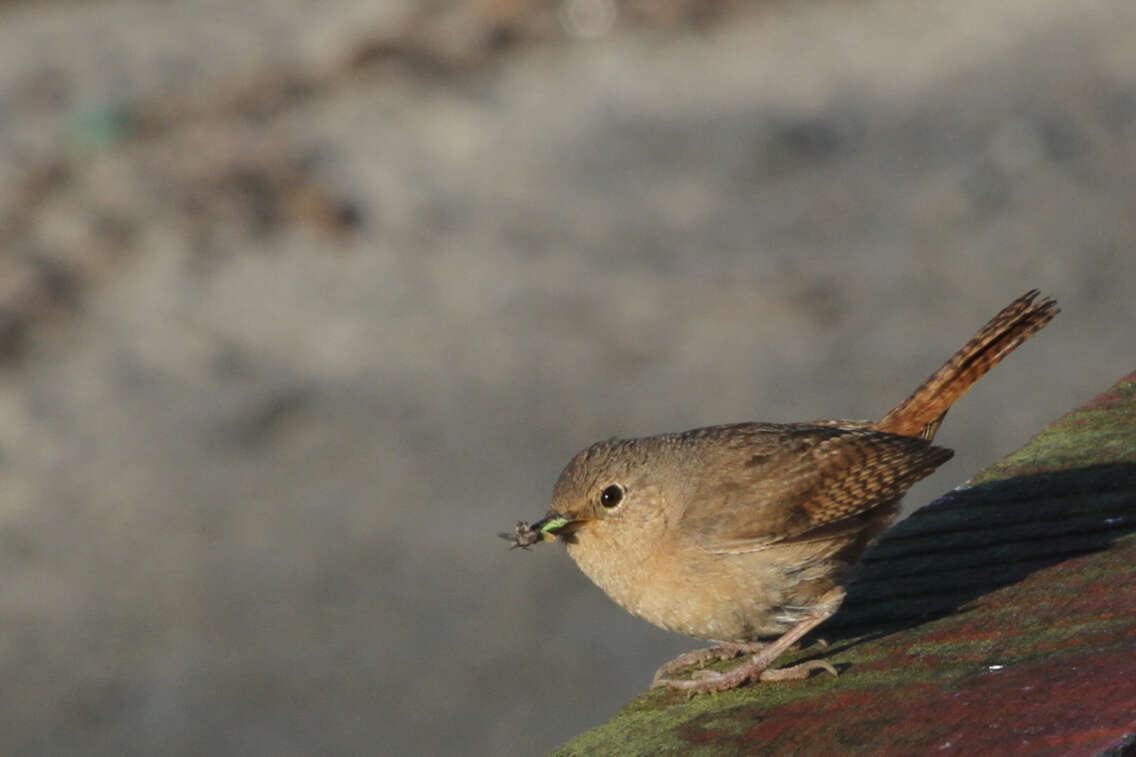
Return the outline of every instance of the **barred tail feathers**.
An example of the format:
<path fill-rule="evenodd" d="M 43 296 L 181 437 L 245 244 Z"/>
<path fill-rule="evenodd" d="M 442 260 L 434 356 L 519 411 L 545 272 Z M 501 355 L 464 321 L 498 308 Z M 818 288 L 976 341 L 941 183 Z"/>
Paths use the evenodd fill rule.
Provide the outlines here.
<path fill-rule="evenodd" d="M 1038 300 L 1039 291 L 1034 289 L 1013 301 L 986 324 L 959 350 L 908 397 L 873 426 L 878 430 L 927 439 L 933 438 L 947 411 L 974 383 L 1012 351 L 1050 322 L 1059 311 L 1055 301 L 1048 297 Z"/>

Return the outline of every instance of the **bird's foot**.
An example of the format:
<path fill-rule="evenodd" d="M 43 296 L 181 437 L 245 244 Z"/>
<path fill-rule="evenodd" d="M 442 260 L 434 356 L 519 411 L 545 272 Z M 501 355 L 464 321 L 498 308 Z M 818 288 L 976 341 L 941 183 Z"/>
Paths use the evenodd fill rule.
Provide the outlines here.
<path fill-rule="evenodd" d="M 689 651 L 679 655 L 658 668 L 654 675 L 652 688 L 666 684 L 669 676 L 674 674 L 688 667 L 695 666 L 702 668 L 709 662 L 729 660 L 743 654 L 757 653 L 767 645 L 762 642 L 735 643 L 729 642 L 711 647 Z"/>
<path fill-rule="evenodd" d="M 824 660 L 810 660 L 786 668 L 768 669 L 774 657 L 763 653 L 759 653 L 730 670 L 722 672 L 704 669 L 695 671 L 689 679 L 675 679 L 657 678 L 652 686 L 666 686 L 672 690 L 685 691 L 691 694 L 728 690 L 739 686 L 748 681 L 780 681 L 805 679 L 815 670 L 823 670 L 835 676 L 839 673 L 832 664 Z"/>
<path fill-rule="evenodd" d="M 807 634 L 833 614 L 843 597 L 843 591 L 838 589 L 825 596 L 831 600 L 820 605 L 812 615 L 803 619 L 776 640 L 767 644 L 728 644 L 706 650 L 698 650 L 682 655 L 663 666 L 656 673 L 652 687 L 665 686 L 673 690 L 686 691 L 691 694 L 732 689 L 747 681 L 776 681 L 805 679 L 814 670 L 823 670 L 837 676 L 839 671 L 825 660 L 811 660 L 789 667 L 770 670 L 769 666 L 783 653 L 794 646 Z M 748 653 L 754 649 L 761 650 L 731 670 L 721 672 L 703 669 L 694 672 L 688 680 L 665 677 L 688 664 L 687 660 L 704 662 L 716 656 L 725 660 L 741 652 Z M 714 655 L 716 649 L 733 652 L 726 657 Z"/>

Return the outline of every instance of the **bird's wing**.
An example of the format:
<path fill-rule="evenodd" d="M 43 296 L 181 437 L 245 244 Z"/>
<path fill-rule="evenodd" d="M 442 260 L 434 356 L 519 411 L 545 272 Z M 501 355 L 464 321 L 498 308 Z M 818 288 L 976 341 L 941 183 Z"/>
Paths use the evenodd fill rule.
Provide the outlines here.
<path fill-rule="evenodd" d="M 895 501 L 911 486 L 952 456 L 951 450 L 933 446 L 927 440 L 876 431 L 863 424 L 840 425 L 798 424 L 788 425 L 748 424 L 704 430 L 706 454 L 695 454 L 699 467 L 695 488 L 682 515 L 683 531 L 706 549 L 722 552 L 755 551 L 779 542 L 807 540 L 814 535 L 832 534 L 843 522 L 855 527 L 858 515 Z"/>

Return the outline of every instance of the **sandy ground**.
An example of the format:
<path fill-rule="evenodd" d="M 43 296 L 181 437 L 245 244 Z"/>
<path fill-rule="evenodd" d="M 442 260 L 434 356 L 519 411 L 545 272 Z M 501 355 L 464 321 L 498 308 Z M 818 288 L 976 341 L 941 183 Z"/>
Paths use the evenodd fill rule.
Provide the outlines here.
<path fill-rule="evenodd" d="M 880 416 L 1009 299 L 1036 285 L 1061 300 L 1063 315 L 952 410 L 938 439 L 958 456 L 910 496 L 912 507 L 951 488 L 1132 368 L 1136 300 L 1136 4 L 1121 0 L 1068 4 L 1057 0 L 724 4 L 690 18 L 681 2 L 623 4 L 609 28 L 603 2 L 439 4 L 100 0 L 0 4 L 0 660 L 2 752 L 29 755 L 538 754 L 600 720 L 645 686 L 657 664 L 692 644 L 619 611 L 555 548 L 510 553 L 493 533 L 543 512 L 558 469 L 587 442 L 731 421 Z"/>

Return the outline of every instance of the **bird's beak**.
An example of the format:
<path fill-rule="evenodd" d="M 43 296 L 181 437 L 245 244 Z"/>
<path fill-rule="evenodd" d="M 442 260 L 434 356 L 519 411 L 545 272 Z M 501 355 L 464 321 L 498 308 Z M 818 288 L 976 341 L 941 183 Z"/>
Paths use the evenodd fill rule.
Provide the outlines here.
<path fill-rule="evenodd" d="M 559 538 L 568 541 L 572 541 L 571 533 L 588 521 L 584 519 L 574 519 L 565 517 L 551 511 L 546 517 L 532 524 L 519 520 L 512 532 L 502 532 L 497 535 L 507 541 L 511 542 L 511 549 L 520 548 L 527 550 L 530 546 L 542 541 L 555 541 Z"/>
<path fill-rule="evenodd" d="M 542 540 L 554 541 L 561 537 L 569 535 L 588 521 L 581 519 L 571 519 L 555 513 L 551 513 L 544 518 L 532 524 L 531 529 L 540 535 Z"/>

